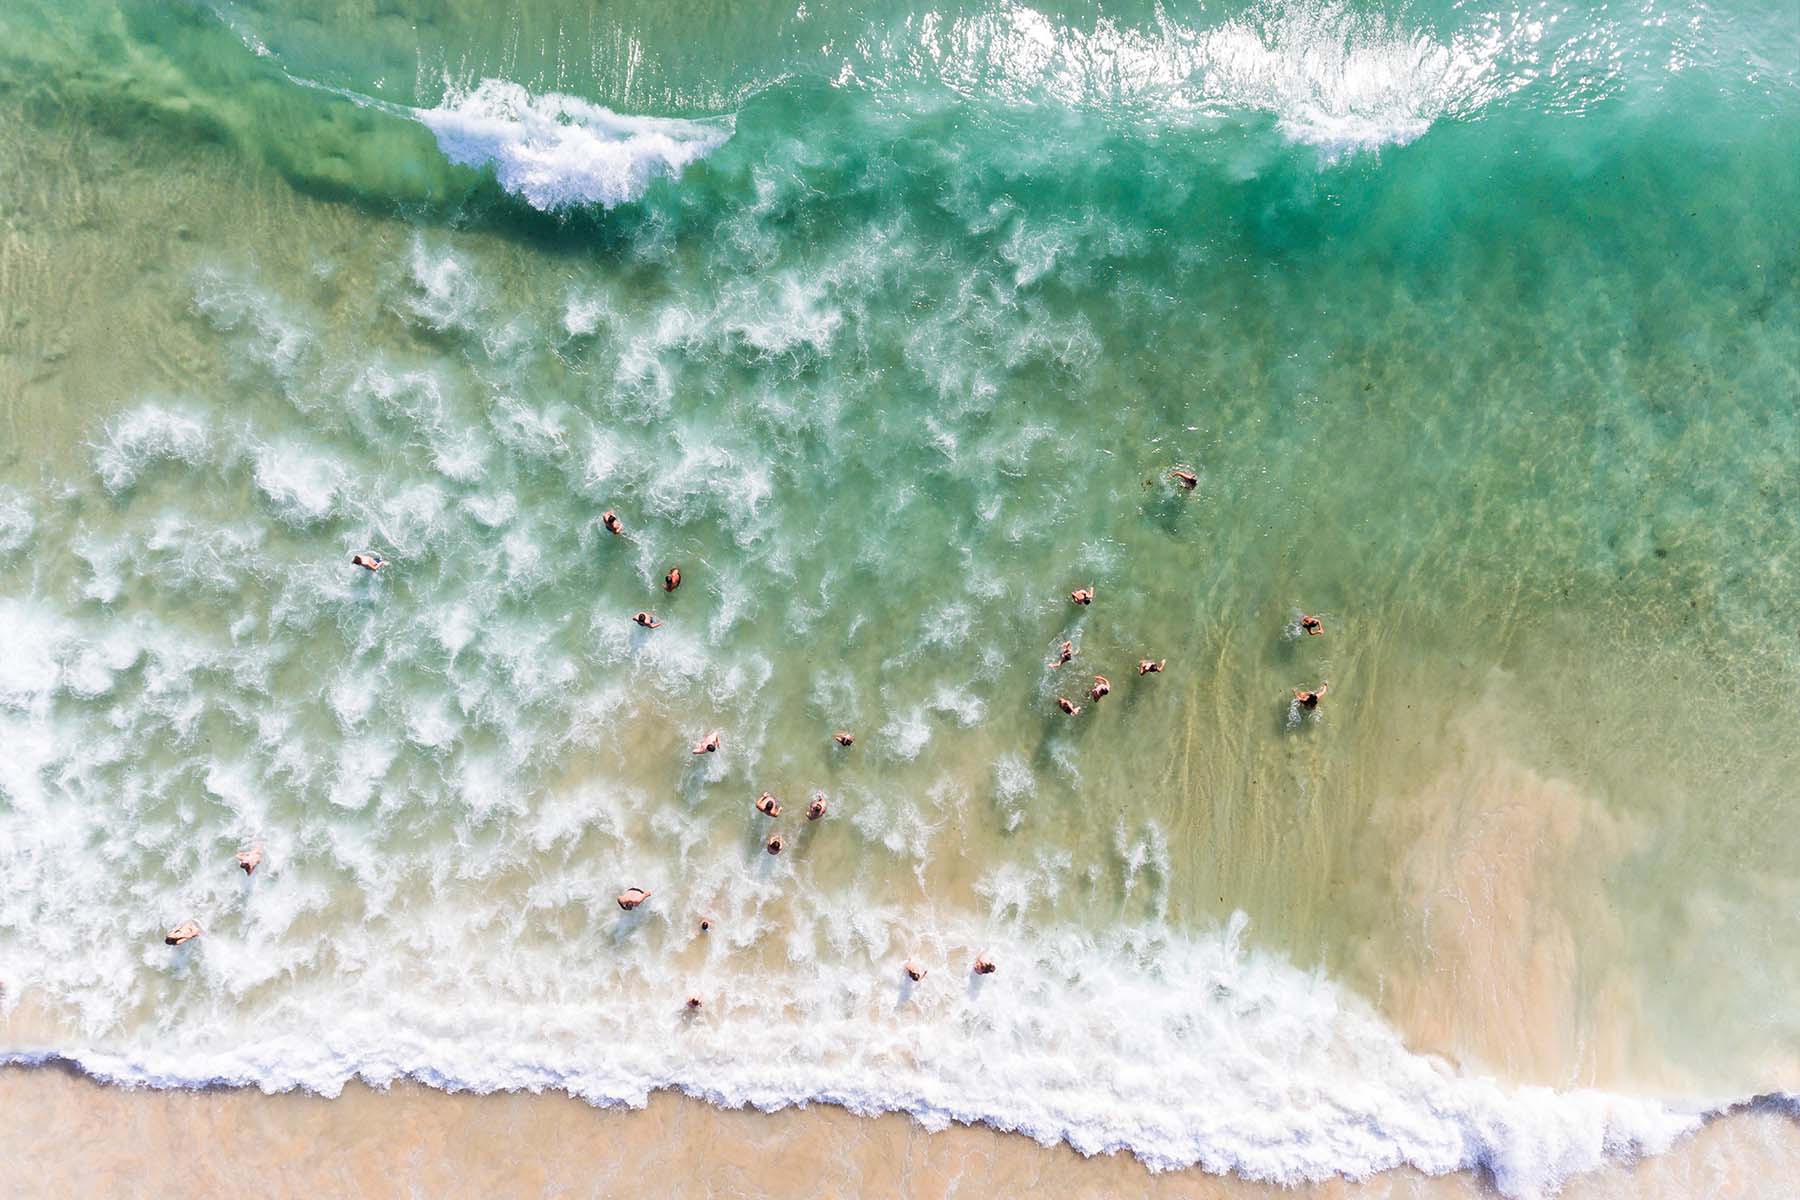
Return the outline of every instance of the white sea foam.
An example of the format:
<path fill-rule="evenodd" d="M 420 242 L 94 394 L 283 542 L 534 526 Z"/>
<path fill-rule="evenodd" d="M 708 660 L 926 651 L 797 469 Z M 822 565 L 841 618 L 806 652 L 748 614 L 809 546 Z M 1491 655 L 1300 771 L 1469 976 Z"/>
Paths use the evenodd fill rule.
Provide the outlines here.
<path fill-rule="evenodd" d="M 205 421 L 197 415 L 149 401 L 123 413 L 108 424 L 94 452 L 94 468 L 109 492 L 117 494 L 131 488 L 146 471 L 159 462 L 199 463 L 209 451 L 210 437 Z"/>
<path fill-rule="evenodd" d="M 608 209 L 640 198 L 657 179 L 676 178 L 689 166 L 724 144 L 732 134 L 731 117 L 700 121 L 622 115 L 582 99 L 558 93 L 534 95 L 515 83 L 489 78 L 470 90 L 453 90 L 436 108 L 416 110 L 415 117 L 434 133 L 444 154 L 459 165 L 492 168 L 501 186 L 539 210 L 550 212 L 595 205 Z"/>
<path fill-rule="evenodd" d="M 24 493 L 15 489 L 0 487 L 0 559 L 8 556 L 24 548 L 30 540 L 36 527 L 36 520 L 30 500 Z"/>

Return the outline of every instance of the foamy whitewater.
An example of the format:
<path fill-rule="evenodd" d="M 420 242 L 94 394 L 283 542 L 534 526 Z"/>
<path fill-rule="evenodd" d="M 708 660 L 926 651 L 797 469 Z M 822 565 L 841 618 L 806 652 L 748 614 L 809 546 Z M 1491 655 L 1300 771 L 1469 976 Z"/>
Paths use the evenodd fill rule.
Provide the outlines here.
<path fill-rule="evenodd" d="M 1770 709 L 1800 669 L 1800 493 L 1793 474 L 1800 331 L 1789 214 L 1800 207 L 1800 36 L 1775 13 L 1256 3 L 1128 20 L 1075 6 L 651 9 L 578 19 L 549 0 L 465 5 L 431 23 L 233 3 L 224 10 L 26 2 L 0 18 L 0 210 L 20 217 L 1 249 L 0 642 L 0 1061 L 70 1063 L 109 1083 L 339 1092 L 351 1078 L 477 1091 L 558 1089 L 606 1105 L 673 1088 L 725 1106 L 836 1103 L 1284 1184 L 1411 1168 L 1478 1172 L 1507 1197 L 1542 1197 L 1608 1160 L 1660 1153 L 1722 1111 L 1800 1083 L 1794 912 L 1800 730 Z"/>

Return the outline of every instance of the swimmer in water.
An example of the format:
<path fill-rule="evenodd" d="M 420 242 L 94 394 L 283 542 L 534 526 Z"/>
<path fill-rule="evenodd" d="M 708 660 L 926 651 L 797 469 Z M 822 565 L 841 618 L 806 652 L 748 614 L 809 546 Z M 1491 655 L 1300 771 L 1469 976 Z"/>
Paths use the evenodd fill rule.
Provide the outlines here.
<path fill-rule="evenodd" d="M 1300 620 L 1300 627 L 1308 636 L 1317 636 L 1323 633 L 1323 623 L 1319 617 L 1311 615 L 1303 615 Z"/>
<path fill-rule="evenodd" d="M 992 975 L 997 969 L 996 965 L 983 953 L 978 955 L 973 965 L 973 972 L 978 975 Z"/>
<path fill-rule="evenodd" d="M 1166 659 L 1159 660 L 1141 659 L 1138 666 L 1140 676 L 1163 672 L 1166 666 Z"/>
<path fill-rule="evenodd" d="M 713 923 L 712 919 L 708 917 L 704 917 L 700 919 L 698 927 L 701 933 L 708 933 L 712 927 Z"/>
<path fill-rule="evenodd" d="M 373 573 L 378 572 L 387 565 L 387 560 L 378 553 L 370 552 L 361 552 L 353 555 L 351 560 L 354 565 L 361 567 Z"/>
<path fill-rule="evenodd" d="M 262 846 L 255 846 L 250 849 L 239 852 L 236 856 L 236 862 L 246 875 L 252 875 L 263 860 L 264 854 Z"/>
<path fill-rule="evenodd" d="M 608 510 L 602 514 L 601 522 L 604 528 L 610 533 L 616 536 L 624 534 L 622 524 L 614 511 Z"/>
<path fill-rule="evenodd" d="M 926 968 L 920 967 L 909 959 L 904 965 L 905 974 L 914 983 L 920 982 L 928 972 Z"/>
<path fill-rule="evenodd" d="M 1294 699 L 1303 709 L 1310 710 L 1316 709 L 1320 701 L 1328 691 L 1328 683 L 1323 682 L 1314 690 L 1294 689 Z"/>
<path fill-rule="evenodd" d="M 1187 490 L 1193 490 L 1197 487 L 1198 477 L 1194 472 L 1183 468 L 1174 468 L 1169 474 Z"/>
<path fill-rule="evenodd" d="M 821 819 L 827 812 L 828 806 L 826 798 L 823 793 L 815 793 L 805 815 L 809 821 L 815 821 Z"/>
<path fill-rule="evenodd" d="M 702 1006 L 702 1000 L 697 996 L 691 995 L 686 998 L 685 1004 L 687 1009 L 691 1011 L 700 1009 Z"/>
<path fill-rule="evenodd" d="M 853 745 L 855 741 L 854 735 L 846 731 L 840 730 L 833 733 L 833 739 L 840 747 L 849 747 Z"/>
<path fill-rule="evenodd" d="M 1058 656 L 1048 664 L 1052 669 L 1058 668 L 1070 662 L 1075 653 L 1075 649 L 1071 641 L 1064 641 L 1059 648 Z"/>
<path fill-rule="evenodd" d="M 1094 597 L 1094 587 L 1090 586 L 1076 589 L 1070 593 L 1071 600 L 1078 605 L 1085 606 L 1090 605 Z"/>
<path fill-rule="evenodd" d="M 650 898 L 651 892 L 637 887 L 630 887 L 615 898 L 619 907 L 625 911 L 631 911 Z"/>
<path fill-rule="evenodd" d="M 692 752 L 695 755 L 714 753 L 718 751 L 722 744 L 722 733 L 716 730 L 707 735 L 699 742 L 694 745 Z"/>
<path fill-rule="evenodd" d="M 173 946 L 179 946 L 200 936 L 202 931 L 196 921 L 188 920 L 169 930 L 165 937 L 165 944 Z"/>
<path fill-rule="evenodd" d="M 662 623 L 651 614 L 645 611 L 638 611 L 632 618 L 637 625 L 647 629 L 655 629 L 660 628 Z"/>
<path fill-rule="evenodd" d="M 664 582 L 665 592 L 672 592 L 680 586 L 681 580 L 681 572 L 679 567 L 672 567 L 665 576 Z"/>
<path fill-rule="evenodd" d="M 757 811 L 770 818 L 776 818 L 780 815 L 781 807 L 777 799 L 770 793 L 765 791 L 757 799 L 754 806 Z"/>
<path fill-rule="evenodd" d="M 780 854 L 785 846 L 784 839 L 779 835 L 775 835 L 770 838 L 765 845 L 766 852 L 772 856 Z"/>
<path fill-rule="evenodd" d="M 1094 684 L 1089 692 L 1090 700 L 1096 703 L 1111 692 L 1110 681 L 1102 675 L 1094 675 Z"/>
<path fill-rule="evenodd" d="M 1057 700 L 1058 707 L 1066 714 L 1073 716 L 1078 715 L 1083 711 L 1081 706 L 1075 704 L 1066 697 L 1060 695 Z"/>

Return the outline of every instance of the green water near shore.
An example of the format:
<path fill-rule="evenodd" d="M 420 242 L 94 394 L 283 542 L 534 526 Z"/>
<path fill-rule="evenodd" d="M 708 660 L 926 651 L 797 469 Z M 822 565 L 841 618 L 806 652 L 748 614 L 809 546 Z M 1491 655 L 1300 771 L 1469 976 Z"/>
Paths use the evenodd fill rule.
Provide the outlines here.
<path fill-rule="evenodd" d="M 1051 14 L 1083 69 L 1019 73 L 971 39 L 1036 26 L 971 8 L 963 35 L 932 34 L 906 13 L 661 10 L 617 21 L 584 6 L 469 6 L 364 20 L 358 8 L 21 9 L 1 18 L 0 169 L 0 598 L 8 610 L 6 829 L 0 967 L 73 1029 L 127 1040 L 175 1012 L 304 1011 L 356 955 L 435 944 L 451 911 L 523 939 L 598 941 L 612 890 L 643 880 L 679 915 L 645 929 L 620 972 L 674 988 L 695 956 L 684 907 L 723 906 L 746 933 L 707 960 L 728 977 L 899 951 L 893 930 L 956 914 L 1022 944 L 1044 929 L 1209 931 L 1246 912 L 1252 942 L 1349 984 L 1425 1048 L 1529 1081 L 1722 1095 L 1794 1085 L 1795 727 L 1800 341 L 1795 33 L 1777 12 L 1671 36 L 1692 69 L 1653 77 L 1663 42 L 1620 38 L 1576 84 L 1535 41 L 1456 67 L 1512 24 L 1451 9 L 1241 19 L 1281 60 L 1290 39 L 1344 60 L 1298 98 L 1229 103 L 1171 66 L 1192 102 L 1157 110 L 1131 64 L 1185 42 L 1139 12 Z M 437 111 L 486 77 L 647 115 L 732 119 L 729 140 L 625 204 L 541 212 L 393 105 Z M 149 956 L 112 947 L 47 966 L 66 939 L 156 927 L 227 897 L 208 863 L 257 838 L 302 881 L 232 935 L 243 982 L 170 983 Z M 1536 1047 L 1439 1030 L 1433 1008 L 1555 1016 Z M 787 804 L 792 876 L 769 876 L 751 798 L 767 786 Z M 1098 670 L 1115 691 L 1074 720 L 1054 708 Z M 386 578 L 352 578 L 347 553 L 372 544 L 395 560 Z M 1291 687 L 1332 684 L 1316 720 L 1290 711 Z M 814 787 L 834 797 L 823 826 L 792 822 Z M 718 726 L 729 751 L 696 766 L 685 747 Z M 1324 614 L 1324 638 L 1291 636 L 1299 611 Z M 1081 653 L 1060 675 L 1043 665 L 1065 636 Z"/>

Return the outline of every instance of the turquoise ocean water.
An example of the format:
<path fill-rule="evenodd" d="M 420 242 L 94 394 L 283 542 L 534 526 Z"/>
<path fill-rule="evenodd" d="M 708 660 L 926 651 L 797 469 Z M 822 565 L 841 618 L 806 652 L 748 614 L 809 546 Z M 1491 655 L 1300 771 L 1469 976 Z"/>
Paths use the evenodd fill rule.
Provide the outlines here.
<path fill-rule="evenodd" d="M 10 3 L 0 9 L 0 1004 L 11 1059 L 66 1058 L 109 1080 L 320 1089 L 407 1075 L 454 1088 L 557 1087 L 606 1103 L 673 1086 L 724 1104 L 832 1101 L 1272 1179 L 1477 1167 L 1510 1195 L 1534 1195 L 1609 1154 L 1656 1151 L 1715 1108 L 1800 1081 L 1796 679 L 1800 674 L 1800 17 L 1787 4 L 790 5 Z M 1330 681 L 1316 714 L 1294 708 L 1291 689 Z M 161 933 L 190 918 L 205 935 L 173 950 Z M 268 860 L 246 880 L 231 855 L 256 843 Z M 375 578 L 348 565 L 365 548 L 391 559 Z M 1099 672 L 1113 693 L 1065 717 Z M 633 884 L 654 894 L 629 915 L 612 898 Z"/>

